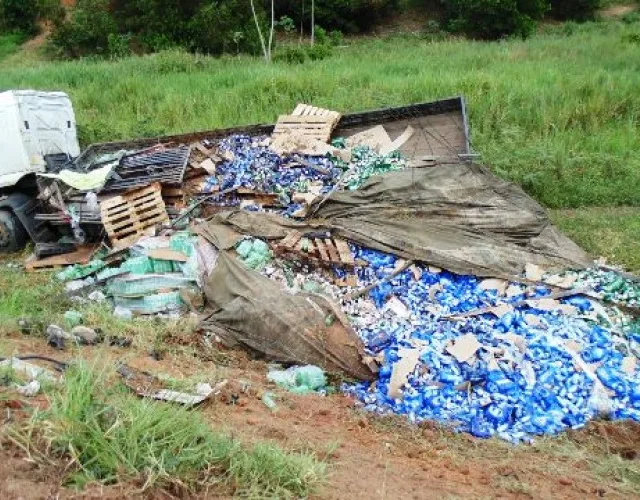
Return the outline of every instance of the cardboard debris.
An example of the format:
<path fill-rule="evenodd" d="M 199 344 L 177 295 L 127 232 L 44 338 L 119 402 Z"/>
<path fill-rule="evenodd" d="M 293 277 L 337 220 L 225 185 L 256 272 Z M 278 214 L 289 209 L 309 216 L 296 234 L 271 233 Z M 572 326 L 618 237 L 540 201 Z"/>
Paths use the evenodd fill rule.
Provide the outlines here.
<path fill-rule="evenodd" d="M 184 253 L 167 248 L 158 248 L 147 251 L 147 255 L 151 258 L 161 260 L 183 262 L 187 262 L 188 258 Z"/>
<path fill-rule="evenodd" d="M 480 288 L 484 290 L 496 290 L 499 296 L 504 295 L 508 285 L 507 281 L 500 279 L 485 279 L 480 284 Z"/>
<path fill-rule="evenodd" d="M 474 357 L 476 353 L 482 346 L 474 334 L 470 333 L 457 338 L 452 344 L 447 346 L 446 351 L 451 355 L 455 357 L 458 362 L 468 362 Z"/>
<path fill-rule="evenodd" d="M 413 275 L 415 281 L 419 281 L 420 280 L 422 276 L 422 272 L 420 268 L 419 267 L 414 265 L 410 268 Z"/>
<path fill-rule="evenodd" d="M 527 263 L 525 267 L 525 275 L 527 279 L 535 281 L 541 281 L 544 274 L 544 271 L 538 266 L 534 264 Z"/>
<path fill-rule="evenodd" d="M 383 149 L 387 149 L 392 145 L 392 141 L 382 124 L 372 128 L 358 133 L 347 138 L 345 142 L 346 147 L 351 148 L 358 146 L 366 146 L 379 153 Z"/>
<path fill-rule="evenodd" d="M 636 368 L 638 359 L 634 356 L 626 356 L 622 361 L 621 365 L 621 369 L 626 373 L 631 375 L 635 373 Z"/>
<path fill-rule="evenodd" d="M 412 126 L 408 126 L 406 130 L 397 138 L 393 142 L 387 146 L 380 149 L 379 154 L 385 155 L 398 150 L 412 137 L 415 131 Z"/>
<path fill-rule="evenodd" d="M 564 343 L 565 347 L 569 350 L 574 353 L 579 353 L 582 351 L 583 347 L 580 343 L 574 340 L 566 340 Z"/>
<path fill-rule="evenodd" d="M 404 319 L 408 319 L 411 315 L 410 311 L 405 304 L 396 297 L 393 296 L 386 302 L 384 310 L 387 311 L 391 311 L 399 317 Z"/>
<path fill-rule="evenodd" d="M 523 292 L 520 286 L 513 284 L 506 289 L 505 293 L 506 297 L 510 298 L 516 296 L 521 295 Z"/>
<path fill-rule="evenodd" d="M 407 381 L 409 376 L 417 366 L 421 353 L 420 349 L 410 348 L 404 348 L 398 350 L 399 361 L 394 366 L 388 388 L 388 393 L 391 398 L 400 398 L 403 394 L 399 391 Z"/>
<path fill-rule="evenodd" d="M 546 279 L 545 282 L 546 283 L 557 287 L 570 289 L 573 286 L 577 279 L 577 275 L 568 275 L 563 277 L 561 276 L 552 276 Z"/>
<path fill-rule="evenodd" d="M 544 327 L 545 325 L 543 321 L 537 316 L 532 314 L 526 314 L 525 313 L 524 318 L 527 324 L 534 327 Z"/>
<path fill-rule="evenodd" d="M 207 158 L 207 159 L 202 162 L 201 162 L 199 166 L 203 169 L 210 175 L 215 175 L 216 173 L 216 165 L 212 159 L 211 158 Z"/>
<path fill-rule="evenodd" d="M 38 259 L 34 255 L 28 258 L 25 262 L 25 269 L 27 272 L 44 271 L 76 264 L 89 264 L 98 247 L 95 245 L 85 245 L 81 246 L 74 252 Z"/>
<path fill-rule="evenodd" d="M 489 312 L 500 318 L 509 313 L 512 313 L 514 310 L 513 306 L 512 306 L 508 304 L 500 304 L 487 311 Z"/>
<path fill-rule="evenodd" d="M 574 306 L 567 304 L 561 304 L 558 300 L 550 298 L 542 298 L 536 299 L 527 300 L 526 304 L 533 308 L 544 311 L 559 311 L 565 315 L 575 315 L 578 313 L 578 309 Z"/>
<path fill-rule="evenodd" d="M 517 347 L 520 352 L 524 354 L 526 350 L 526 340 L 523 336 L 515 334 L 509 333 L 503 337 L 507 340 L 511 342 Z"/>

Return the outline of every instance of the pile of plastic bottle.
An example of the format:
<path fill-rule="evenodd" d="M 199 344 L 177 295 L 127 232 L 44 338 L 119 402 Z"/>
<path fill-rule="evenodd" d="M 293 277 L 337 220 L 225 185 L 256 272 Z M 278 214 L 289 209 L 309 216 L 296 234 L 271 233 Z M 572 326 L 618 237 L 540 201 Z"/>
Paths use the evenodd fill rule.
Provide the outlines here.
<path fill-rule="evenodd" d="M 640 350 L 640 331 L 622 330 L 595 320 L 594 303 L 580 296 L 562 300 L 578 309 L 578 315 L 568 316 L 560 312 L 535 309 L 535 304 L 518 306 L 500 318 L 489 313 L 454 321 L 447 316 L 506 302 L 510 303 L 550 294 L 550 290 L 541 286 L 528 290 L 522 285 L 520 295 L 498 298 L 498 291 L 480 289 L 478 277 L 462 276 L 419 265 L 419 274 L 408 270 L 370 292 L 370 296 L 381 314 L 375 321 L 358 321 L 356 308 L 346 308 L 371 355 L 382 361 L 378 380 L 372 384 L 367 383 L 345 386 L 344 390 L 358 398 L 367 410 L 374 412 L 405 414 L 411 421 L 434 420 L 483 438 L 497 436 L 512 442 L 531 441 L 535 434 L 554 434 L 570 428 L 578 428 L 594 417 L 602 415 L 615 419 L 640 419 L 640 363 L 636 363 Z M 392 273 L 397 260 L 394 256 L 371 250 L 352 247 L 357 257 L 370 263 L 359 272 L 362 283 L 368 283 Z M 389 384 L 400 349 L 415 348 L 420 350 L 419 361 L 402 388 L 402 397 L 392 398 L 389 394 Z M 471 360 L 461 362 L 446 352 L 451 341 L 468 334 L 474 334 L 481 346 Z M 406 306 L 408 314 L 401 315 L 385 309 L 385 305 L 392 296 Z"/>
<path fill-rule="evenodd" d="M 219 150 L 230 159 L 222 162 L 216 167 L 216 175 L 208 176 L 204 192 L 212 192 L 216 189 L 223 190 L 242 187 L 265 193 L 278 194 L 281 202 L 286 208 L 282 211 L 284 215 L 293 215 L 302 205 L 292 202 L 294 193 L 307 193 L 311 184 L 320 185 L 319 194 L 326 194 L 334 188 L 337 182 L 341 181 L 340 188 L 356 189 L 372 176 L 406 167 L 406 160 L 397 152 L 382 156 L 367 147 L 360 146 L 352 149 L 352 160 L 347 163 L 329 156 L 315 156 L 297 155 L 281 157 L 266 146 L 265 137 L 253 137 L 241 135 L 233 135 L 220 141 Z M 236 205 L 240 202 L 230 195 L 219 203 L 229 205 Z M 342 147 L 344 142 L 337 140 L 333 143 Z"/>
<path fill-rule="evenodd" d="M 216 169 L 216 175 L 209 178 L 210 183 L 219 185 L 221 190 L 238 187 L 250 188 L 260 192 L 281 194 L 289 200 L 294 192 L 306 192 L 306 187 L 310 182 L 319 181 L 325 184 L 324 191 L 328 192 L 342 172 L 328 157 L 316 156 L 303 156 L 304 162 L 320 168 L 317 170 L 300 164 L 292 157 L 283 158 L 261 143 L 261 139 L 243 135 L 233 135 L 220 141 L 219 146 L 220 151 L 227 154 L 231 159 L 220 163 Z M 326 170 L 327 174 L 321 173 Z"/>

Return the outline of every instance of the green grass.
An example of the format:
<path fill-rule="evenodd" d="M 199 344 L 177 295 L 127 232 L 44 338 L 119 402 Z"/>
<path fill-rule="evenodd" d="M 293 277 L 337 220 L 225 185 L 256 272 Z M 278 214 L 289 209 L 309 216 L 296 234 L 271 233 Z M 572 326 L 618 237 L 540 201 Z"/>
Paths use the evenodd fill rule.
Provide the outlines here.
<path fill-rule="evenodd" d="M 347 49 L 338 49 L 331 58 L 302 65 L 268 64 L 250 57 L 213 58 L 170 52 L 115 61 L 88 61 L 16 63 L 0 72 L 0 88 L 36 88 L 69 91 L 76 109 L 82 143 L 86 143 L 272 121 L 301 100 L 345 112 L 431 100 L 463 93 L 468 100 L 473 144 L 497 174 L 519 182 L 531 194 L 548 207 L 564 208 L 587 206 L 640 205 L 640 135 L 638 131 L 640 112 L 640 47 L 634 36 L 640 32 L 640 23 L 601 22 L 550 27 L 531 39 L 488 43 L 463 40 L 430 41 L 413 35 L 351 41 Z"/>
<path fill-rule="evenodd" d="M 0 35 L 0 62 L 8 56 L 17 52 L 20 46 L 24 41 L 24 35 L 20 34 L 6 34 L 4 35 Z"/>
<path fill-rule="evenodd" d="M 260 444 L 246 448 L 236 440 L 212 430 L 197 409 L 193 411 L 176 405 L 135 398 L 121 384 L 108 384 L 112 374 L 106 370 L 97 371 L 80 363 L 66 371 L 62 390 L 52 392 L 50 409 L 34 415 L 26 429 L 13 433 L 15 441 L 35 456 L 64 457 L 72 460 L 66 483 L 82 486 L 90 482 L 110 483 L 128 481 L 141 481 L 144 489 L 155 487 L 188 493 L 210 488 L 247 497 L 306 497 L 323 482 L 326 466 L 309 453 L 288 453 L 270 444 Z"/>
<path fill-rule="evenodd" d="M 632 207 L 625 208 L 593 208 L 577 210 L 553 210 L 550 215 L 555 224 L 577 243 L 591 253 L 594 257 L 603 256 L 611 263 L 622 264 L 626 269 L 640 274 L 640 208 Z"/>
<path fill-rule="evenodd" d="M 50 273 L 36 273 L 28 274 L 21 270 L 6 268 L 6 260 L 0 259 L 0 266 L 4 267 L 0 272 L 0 333 L 5 332 L 15 331 L 17 327 L 17 321 L 21 318 L 28 318 L 45 326 L 60 319 L 62 315 L 72 304 L 64 292 L 62 285 L 52 279 Z M 26 255 L 19 255 L 18 259 L 23 259 Z"/>

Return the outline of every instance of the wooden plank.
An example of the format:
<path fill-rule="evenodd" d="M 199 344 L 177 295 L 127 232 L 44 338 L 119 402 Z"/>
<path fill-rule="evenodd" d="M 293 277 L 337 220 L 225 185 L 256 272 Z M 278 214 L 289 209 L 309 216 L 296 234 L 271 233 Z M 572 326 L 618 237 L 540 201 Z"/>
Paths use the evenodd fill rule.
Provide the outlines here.
<path fill-rule="evenodd" d="M 336 248 L 330 238 L 325 240 L 325 245 L 329 254 L 331 262 L 334 263 L 339 263 L 341 262 L 340 257 Z"/>
<path fill-rule="evenodd" d="M 298 116 L 302 115 L 307 106 L 305 104 L 299 103 L 294 110 L 292 114 L 292 116 Z"/>
<path fill-rule="evenodd" d="M 328 255 L 326 247 L 321 239 L 317 238 L 314 239 L 314 240 L 319 252 L 320 258 L 322 261 L 329 262 L 329 255 Z"/>
<path fill-rule="evenodd" d="M 350 250 L 348 243 L 344 240 L 339 239 L 335 239 L 334 241 L 342 262 L 353 265 L 355 262 Z"/>
<path fill-rule="evenodd" d="M 286 248 L 293 247 L 301 237 L 303 235 L 299 232 L 294 230 L 290 232 L 280 241 L 278 245 Z"/>
<path fill-rule="evenodd" d="M 75 264 L 87 264 L 91 259 L 98 247 L 94 245 L 85 245 L 80 247 L 75 251 L 70 253 L 53 256 L 41 259 L 37 259 L 34 255 L 25 261 L 25 270 L 28 272 L 42 271 L 55 268 L 64 267 Z"/>

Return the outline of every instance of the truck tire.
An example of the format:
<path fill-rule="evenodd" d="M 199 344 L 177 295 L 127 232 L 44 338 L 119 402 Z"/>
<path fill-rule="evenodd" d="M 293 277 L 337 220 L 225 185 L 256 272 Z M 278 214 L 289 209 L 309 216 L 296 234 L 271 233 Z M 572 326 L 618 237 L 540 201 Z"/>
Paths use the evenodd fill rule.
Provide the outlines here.
<path fill-rule="evenodd" d="M 7 253 L 19 251 L 24 247 L 27 241 L 27 233 L 18 219 L 11 211 L 5 210 L 0 210 L 0 253 Z"/>

